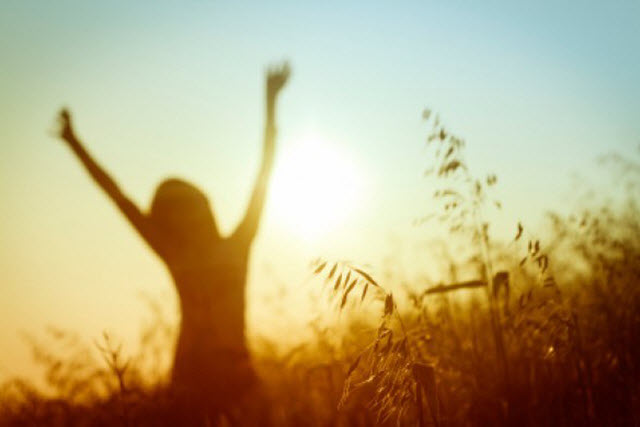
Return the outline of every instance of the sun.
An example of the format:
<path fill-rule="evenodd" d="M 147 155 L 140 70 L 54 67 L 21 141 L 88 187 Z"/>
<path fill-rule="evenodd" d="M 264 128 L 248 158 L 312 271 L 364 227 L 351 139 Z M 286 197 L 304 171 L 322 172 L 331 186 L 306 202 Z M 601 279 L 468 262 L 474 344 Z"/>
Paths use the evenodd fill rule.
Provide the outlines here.
<path fill-rule="evenodd" d="M 317 137 L 302 138 L 288 149 L 282 152 L 277 161 L 270 191 L 270 209 L 279 222 L 289 230 L 305 240 L 309 240 L 330 232 L 355 214 L 361 200 L 363 180 L 355 162 L 337 147 Z"/>

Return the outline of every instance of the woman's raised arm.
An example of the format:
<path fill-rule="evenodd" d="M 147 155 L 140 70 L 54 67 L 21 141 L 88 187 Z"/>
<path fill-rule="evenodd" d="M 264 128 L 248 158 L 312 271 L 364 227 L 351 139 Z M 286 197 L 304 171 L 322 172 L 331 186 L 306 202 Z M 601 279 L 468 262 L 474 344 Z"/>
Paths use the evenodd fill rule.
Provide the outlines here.
<path fill-rule="evenodd" d="M 159 247 L 158 241 L 153 228 L 149 221 L 149 218 L 144 215 L 134 203 L 123 194 L 115 182 L 107 173 L 91 156 L 85 149 L 82 144 L 76 136 L 73 130 L 70 113 L 64 108 L 59 114 L 58 118 L 60 125 L 58 136 L 63 139 L 76 155 L 93 179 L 107 194 L 133 226 L 150 246 L 157 252 Z"/>
<path fill-rule="evenodd" d="M 266 120 L 264 133 L 264 137 L 262 161 L 260 169 L 256 178 L 252 195 L 244 217 L 236 229 L 233 235 L 245 239 L 252 240 L 256 233 L 263 208 L 269 179 L 272 171 L 275 148 L 275 135 L 276 131 L 275 126 L 276 104 L 277 98 L 280 92 L 287 82 L 290 74 L 290 66 L 286 63 L 278 68 L 272 68 L 267 72 L 266 85 Z"/>

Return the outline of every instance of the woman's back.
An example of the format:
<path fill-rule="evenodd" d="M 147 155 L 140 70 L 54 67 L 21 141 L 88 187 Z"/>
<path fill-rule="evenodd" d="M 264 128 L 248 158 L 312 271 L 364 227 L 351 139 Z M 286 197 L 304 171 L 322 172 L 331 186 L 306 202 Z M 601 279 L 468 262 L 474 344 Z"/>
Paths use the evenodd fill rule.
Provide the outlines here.
<path fill-rule="evenodd" d="M 245 286 L 249 248 L 249 243 L 230 238 L 219 240 L 213 244 L 210 250 L 192 257 L 169 258 L 166 263 L 174 281 L 179 297 L 182 317 L 181 322 L 181 335 L 186 334 L 195 338 L 206 338 L 214 347 L 233 349 L 244 349 L 244 326 Z"/>
<path fill-rule="evenodd" d="M 178 262 L 168 263 L 180 299 L 181 317 L 179 336 L 176 345 L 172 377 L 173 388 L 196 399 L 205 399 L 207 406 L 223 406 L 239 398 L 256 380 L 251 366 L 245 338 L 245 286 L 249 246 L 227 238 L 218 242 L 204 259 L 183 263 Z"/>
<path fill-rule="evenodd" d="M 191 400 L 205 398 L 213 404 L 220 404 L 222 399 L 233 395 L 233 389 L 243 390 L 253 378 L 245 340 L 245 287 L 248 257 L 251 241 L 237 233 L 227 238 L 220 237 L 207 197 L 193 185 L 178 179 L 169 179 L 160 184 L 153 199 L 150 215 L 154 248 L 163 260 L 172 276 L 179 297 L 181 314 L 179 335 L 176 344 L 174 363 L 172 371 L 172 387 L 184 394 L 188 394 Z"/>

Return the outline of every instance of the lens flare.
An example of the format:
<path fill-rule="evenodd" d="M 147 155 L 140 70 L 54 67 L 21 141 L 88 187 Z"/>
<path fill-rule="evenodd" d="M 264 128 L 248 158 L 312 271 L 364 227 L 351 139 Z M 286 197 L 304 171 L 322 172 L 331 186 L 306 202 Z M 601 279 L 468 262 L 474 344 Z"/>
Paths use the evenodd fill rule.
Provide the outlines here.
<path fill-rule="evenodd" d="M 347 157 L 346 153 L 338 147 L 317 137 L 302 138 L 289 149 L 283 150 L 277 162 L 270 192 L 270 209 L 273 216 L 291 232 L 306 240 L 311 240 L 323 234 L 330 232 L 355 214 L 361 199 L 363 184 L 362 177 L 355 161 Z"/>

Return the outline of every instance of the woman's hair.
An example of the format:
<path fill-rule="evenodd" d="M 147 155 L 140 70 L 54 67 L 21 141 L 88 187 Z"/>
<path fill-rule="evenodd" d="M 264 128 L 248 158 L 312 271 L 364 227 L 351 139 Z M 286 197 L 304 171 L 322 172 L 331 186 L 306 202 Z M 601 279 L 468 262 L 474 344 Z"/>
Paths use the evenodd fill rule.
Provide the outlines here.
<path fill-rule="evenodd" d="M 154 224 L 163 235 L 172 240 L 174 244 L 201 245 L 219 237 L 216 223 L 207 198 L 196 186 L 182 180 L 173 178 L 164 181 L 158 186 L 152 201 L 149 216 Z"/>

